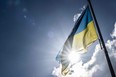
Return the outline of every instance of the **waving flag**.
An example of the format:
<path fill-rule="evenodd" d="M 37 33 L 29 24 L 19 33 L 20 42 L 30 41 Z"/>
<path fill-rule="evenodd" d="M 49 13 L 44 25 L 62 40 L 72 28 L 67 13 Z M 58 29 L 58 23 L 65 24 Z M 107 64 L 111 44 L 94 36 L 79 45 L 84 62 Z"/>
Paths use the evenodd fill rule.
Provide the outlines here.
<path fill-rule="evenodd" d="M 68 54 L 69 56 L 70 52 L 85 52 L 87 51 L 87 47 L 91 44 L 98 39 L 98 38 L 95 27 L 94 28 L 94 23 L 92 17 L 89 7 L 87 6 L 85 10 L 83 11 L 81 15 L 78 19 L 71 33 L 65 43 L 62 49 L 58 54 L 56 58 L 56 60 L 57 60 L 61 63 L 62 67 L 61 71 L 62 75 L 66 75 L 70 70 L 70 65 L 69 67 L 70 61 L 68 59 Z"/>
<path fill-rule="evenodd" d="M 84 16 L 83 16 L 78 28 L 73 37 L 72 48 L 74 51 L 77 51 L 85 49 L 92 43 L 96 40 L 97 40 L 98 37 L 95 29 L 93 21 L 90 10 L 89 11 L 89 7 L 87 7 L 85 11 Z M 77 24 L 76 26 L 78 26 Z"/>

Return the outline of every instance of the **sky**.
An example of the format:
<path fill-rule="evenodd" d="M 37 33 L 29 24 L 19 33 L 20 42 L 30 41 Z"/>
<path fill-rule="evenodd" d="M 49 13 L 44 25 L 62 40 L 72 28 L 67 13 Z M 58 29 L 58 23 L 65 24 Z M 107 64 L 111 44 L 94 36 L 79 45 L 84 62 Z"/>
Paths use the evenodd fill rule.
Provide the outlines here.
<path fill-rule="evenodd" d="M 74 25 L 74 20 L 73 22 L 74 15 L 81 12 L 81 8 L 88 2 L 85 0 L 0 0 L 0 77 L 53 77 L 52 72 L 54 68 L 55 67 L 59 65 L 55 58 L 57 54 L 62 47 L 66 39 L 70 33 Z M 114 25 L 116 20 L 116 0 L 91 0 L 97 20 L 100 27 L 101 32 L 106 43 L 107 40 L 112 40 L 111 34 L 114 29 Z"/>

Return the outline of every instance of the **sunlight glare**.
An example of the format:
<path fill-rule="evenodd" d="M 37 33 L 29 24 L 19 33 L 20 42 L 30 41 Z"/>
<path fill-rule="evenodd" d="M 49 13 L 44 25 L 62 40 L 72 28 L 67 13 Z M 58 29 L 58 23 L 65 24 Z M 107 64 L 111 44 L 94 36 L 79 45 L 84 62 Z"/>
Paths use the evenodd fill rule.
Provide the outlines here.
<path fill-rule="evenodd" d="M 81 55 L 78 53 L 73 51 L 69 53 L 68 58 L 71 64 L 73 64 L 80 61 L 81 59 Z"/>

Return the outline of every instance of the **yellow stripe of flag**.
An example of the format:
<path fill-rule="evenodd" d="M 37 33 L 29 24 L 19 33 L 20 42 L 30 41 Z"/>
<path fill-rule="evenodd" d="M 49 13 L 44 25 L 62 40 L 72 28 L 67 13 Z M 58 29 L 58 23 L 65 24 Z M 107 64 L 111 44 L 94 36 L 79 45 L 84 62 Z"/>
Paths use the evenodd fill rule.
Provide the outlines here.
<path fill-rule="evenodd" d="M 87 28 L 83 30 L 83 31 L 79 33 L 74 35 L 72 46 L 72 50 L 75 51 L 79 51 L 87 48 L 90 44 L 98 39 L 98 38 L 94 25 L 93 21 L 92 21 L 88 23 Z M 86 50 L 85 49 L 85 51 L 86 51 Z"/>
<path fill-rule="evenodd" d="M 69 67 L 70 62 L 67 58 L 69 57 L 67 56 L 71 53 L 70 52 L 74 51 L 73 52 L 75 51 L 76 52 L 84 50 L 87 50 L 87 47 L 91 44 L 98 39 L 98 37 L 95 29 L 93 20 L 91 14 L 89 7 L 87 5 L 87 7 L 83 12 L 82 14 L 77 21 L 75 26 L 74 27 L 71 33 L 65 43 L 62 50 L 59 52 L 56 58 L 56 60 L 57 60 L 62 64 L 62 68 L 61 71 L 62 75 L 64 75 L 68 74 L 68 73 L 70 70 L 70 65 Z M 69 47 L 70 46 L 72 47 Z"/>

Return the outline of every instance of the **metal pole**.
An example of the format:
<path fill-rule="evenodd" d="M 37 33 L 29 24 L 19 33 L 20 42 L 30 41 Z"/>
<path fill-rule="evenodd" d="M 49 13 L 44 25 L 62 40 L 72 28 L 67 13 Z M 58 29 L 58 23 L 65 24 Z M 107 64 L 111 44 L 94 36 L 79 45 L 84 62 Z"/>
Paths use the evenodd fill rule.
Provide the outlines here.
<path fill-rule="evenodd" d="M 108 53 L 108 52 L 105 45 L 101 32 L 96 18 L 93 10 L 92 5 L 90 1 L 91 0 L 88 0 L 89 5 L 91 10 L 92 16 L 93 14 L 94 21 L 96 25 L 97 30 L 101 41 L 104 51 L 108 65 L 110 70 L 111 74 L 112 77 L 116 77 L 115 74 L 115 73 L 112 66 Z"/>

